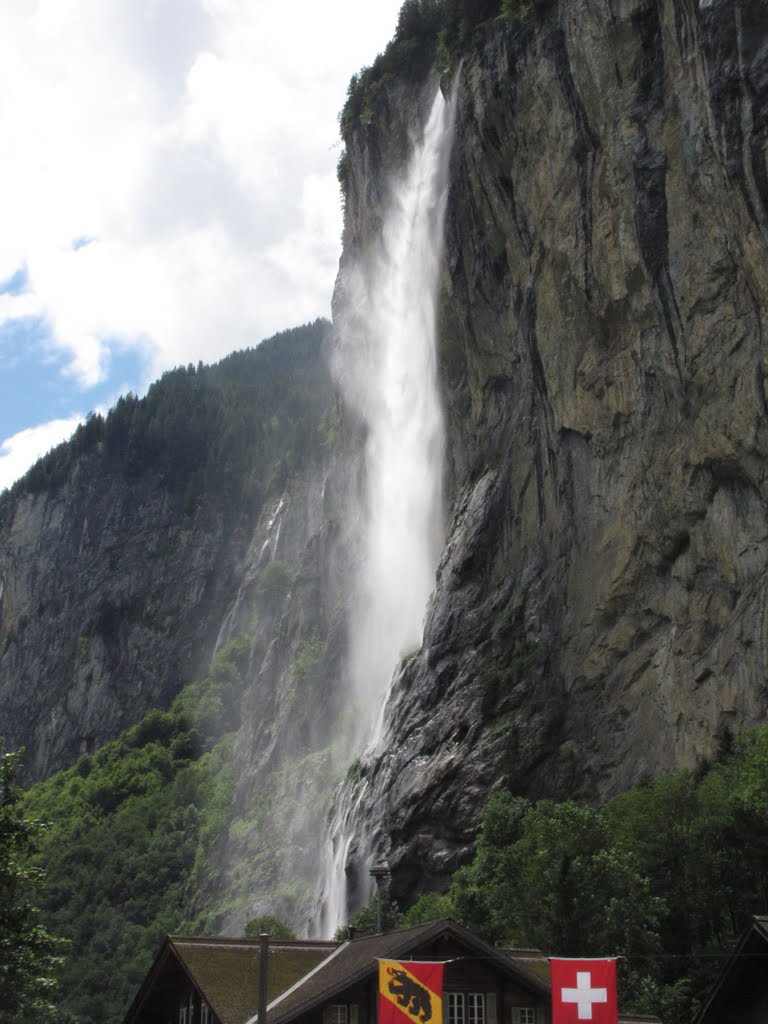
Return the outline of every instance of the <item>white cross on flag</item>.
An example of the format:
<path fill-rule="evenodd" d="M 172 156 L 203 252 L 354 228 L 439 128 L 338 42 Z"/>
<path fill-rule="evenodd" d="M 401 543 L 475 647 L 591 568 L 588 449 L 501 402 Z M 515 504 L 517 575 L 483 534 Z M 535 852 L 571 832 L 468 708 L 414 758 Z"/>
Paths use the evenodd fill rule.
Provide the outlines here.
<path fill-rule="evenodd" d="M 552 1002 L 552 1024 L 578 1024 L 589 1021 L 593 1024 L 617 1024 L 618 1018 L 616 988 L 616 959 L 602 959 L 580 960 L 551 958 Z"/>

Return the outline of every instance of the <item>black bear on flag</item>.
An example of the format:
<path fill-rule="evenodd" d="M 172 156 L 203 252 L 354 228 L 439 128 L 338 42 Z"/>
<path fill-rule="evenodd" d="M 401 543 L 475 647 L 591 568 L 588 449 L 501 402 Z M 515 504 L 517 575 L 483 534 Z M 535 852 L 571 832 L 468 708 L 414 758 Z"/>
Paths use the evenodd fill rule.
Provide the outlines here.
<path fill-rule="evenodd" d="M 416 961 L 402 962 L 383 960 L 379 962 L 379 1024 L 406 1024 L 406 1018 L 413 1024 L 442 1024 L 442 1001 L 443 963 L 437 963 Z"/>

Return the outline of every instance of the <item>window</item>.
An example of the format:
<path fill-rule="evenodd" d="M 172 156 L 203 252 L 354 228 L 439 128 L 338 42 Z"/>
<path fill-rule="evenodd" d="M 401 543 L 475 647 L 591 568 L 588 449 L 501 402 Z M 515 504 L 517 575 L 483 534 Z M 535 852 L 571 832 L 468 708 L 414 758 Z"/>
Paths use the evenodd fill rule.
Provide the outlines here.
<path fill-rule="evenodd" d="M 536 1024 L 536 1011 L 535 1007 L 516 1007 L 513 1012 L 513 1024 Z"/>
<path fill-rule="evenodd" d="M 178 1024 L 194 1024 L 195 1018 L 195 1001 L 194 990 L 192 990 L 183 1004 L 179 1007 L 178 1018 Z"/>
<path fill-rule="evenodd" d="M 485 1024 L 485 999 L 483 993 L 469 993 L 467 996 L 467 1024 Z"/>
<path fill-rule="evenodd" d="M 447 1024 L 489 1024 L 486 1015 L 486 997 L 484 993 L 472 992 L 468 993 L 454 992 L 446 992 L 443 1003 L 447 1004 L 448 1012 Z"/>
<path fill-rule="evenodd" d="M 349 1019 L 348 1008 L 346 1004 L 332 1004 L 325 1007 L 323 1013 L 323 1024 L 349 1024 Z"/>
<path fill-rule="evenodd" d="M 446 995 L 448 1010 L 448 1024 L 465 1024 L 464 1019 L 464 993 L 448 992 Z"/>
<path fill-rule="evenodd" d="M 213 1024 L 213 1019 L 210 1012 L 210 1009 L 207 1003 L 202 1002 L 201 1009 L 201 1024 Z"/>

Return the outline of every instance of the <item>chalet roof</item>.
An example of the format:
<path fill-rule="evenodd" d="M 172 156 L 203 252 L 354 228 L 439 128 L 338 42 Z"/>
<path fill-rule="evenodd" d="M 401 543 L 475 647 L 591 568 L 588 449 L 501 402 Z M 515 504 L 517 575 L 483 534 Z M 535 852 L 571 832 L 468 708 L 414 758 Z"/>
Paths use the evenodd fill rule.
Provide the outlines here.
<path fill-rule="evenodd" d="M 374 973 L 379 959 L 402 959 L 422 945 L 445 936 L 455 941 L 473 954 L 483 956 L 495 962 L 501 969 L 514 974 L 521 983 L 535 993 L 546 995 L 549 991 L 549 984 L 541 975 L 523 960 L 515 960 L 503 951 L 486 943 L 463 927 L 448 919 L 444 919 L 409 928 L 352 939 L 341 946 L 310 974 L 269 1004 L 268 1011 L 268 1024 L 279 1024 L 309 1010 Z"/>
<path fill-rule="evenodd" d="M 176 961 L 199 990 L 222 1024 L 242 1024 L 257 1010 L 260 969 L 259 940 L 200 937 L 169 936 L 124 1019 L 126 1024 L 132 1024 L 171 962 Z M 273 1000 L 322 962 L 338 946 L 337 942 L 300 941 L 271 941 L 269 947 L 268 1000 Z"/>
<path fill-rule="evenodd" d="M 504 948 L 502 952 L 519 967 L 532 972 L 548 985 L 551 983 L 551 973 L 549 960 L 542 951 L 535 949 Z"/>
<path fill-rule="evenodd" d="M 170 941 L 175 952 L 222 1024 L 242 1024 L 255 1010 L 258 1005 L 260 966 L 258 941 L 172 937 Z M 268 972 L 268 1002 L 273 1000 L 316 967 L 336 948 L 337 942 L 270 942 Z"/>

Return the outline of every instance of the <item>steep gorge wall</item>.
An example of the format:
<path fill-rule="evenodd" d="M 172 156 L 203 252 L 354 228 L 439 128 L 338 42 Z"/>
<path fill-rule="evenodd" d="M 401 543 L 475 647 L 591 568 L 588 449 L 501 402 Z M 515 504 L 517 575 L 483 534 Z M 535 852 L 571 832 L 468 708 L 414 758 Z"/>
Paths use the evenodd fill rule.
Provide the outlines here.
<path fill-rule="evenodd" d="M 463 56 L 441 299 L 441 367 L 449 434 L 448 486 L 452 497 L 446 543 L 421 651 L 407 662 L 388 703 L 386 753 L 368 767 L 367 827 L 389 858 L 398 897 L 443 883 L 469 848 L 485 791 L 502 777 L 519 793 L 600 798 L 660 772 L 694 766 L 715 753 L 725 732 L 764 720 L 768 703 L 766 678 L 768 518 L 765 318 L 768 307 L 768 13 L 760 0 L 565 0 L 541 5 L 535 23 L 520 28 L 497 21 L 478 30 Z M 381 89 L 370 122 L 352 136 L 344 255 L 337 301 L 343 301 L 343 269 L 378 228 L 389 166 L 397 163 L 417 112 L 402 81 Z"/>
<path fill-rule="evenodd" d="M 21 482 L 0 506 L 0 733 L 7 749 L 25 748 L 26 779 L 42 779 L 120 734 L 154 707 L 167 707 L 182 687 L 206 671 L 213 652 L 237 635 L 250 640 L 251 683 L 258 694 L 260 663 L 269 656 L 282 615 L 292 616 L 294 652 L 316 628 L 316 589 L 324 587 L 333 605 L 334 582 L 320 577 L 328 530 L 325 485 L 333 460 L 332 446 L 319 443 L 335 414 L 324 340 L 328 325 L 317 324 L 287 332 L 258 349 L 236 356 L 235 391 L 226 392 L 227 366 L 185 376 L 165 387 L 182 409 L 182 422 L 203 419 L 229 434 L 205 438 L 211 450 L 238 464 L 226 445 L 247 447 L 254 439 L 237 434 L 241 422 L 217 415 L 222 404 L 257 410 L 251 432 L 267 438 L 277 429 L 281 436 L 271 455 L 257 438 L 261 478 L 253 482 L 231 476 L 205 483 L 180 468 L 174 481 L 169 470 L 186 464 L 164 394 L 137 403 L 134 412 L 142 429 L 166 416 L 165 426 L 152 435 L 150 453 L 129 467 L 111 454 L 106 440 L 58 458 L 67 469 L 50 486 L 36 488 Z M 268 379 L 275 400 L 265 412 L 251 396 L 254 374 Z M 312 409 L 290 405 L 312 394 Z"/>
<path fill-rule="evenodd" d="M 130 484 L 120 477 L 104 477 L 90 457 L 83 457 L 64 486 L 55 493 L 23 494 L 16 502 L 2 537 L 2 659 L 0 663 L 0 701 L 4 739 L 8 749 L 26 748 L 27 778 L 42 778 L 117 735 L 153 707 L 165 706 L 210 656 L 218 627 L 215 609 L 225 603 L 237 547 L 225 534 L 221 518 L 202 509 L 189 521 L 156 479 Z"/>

